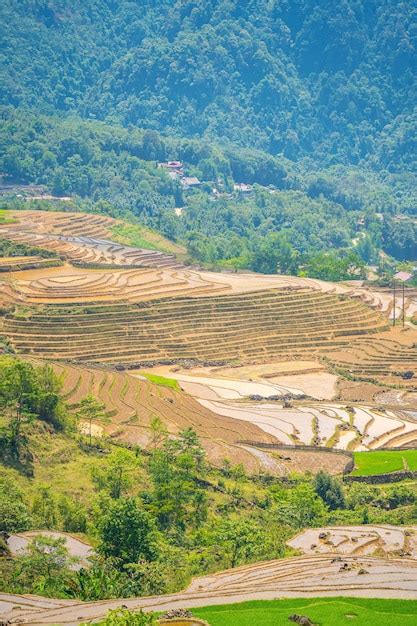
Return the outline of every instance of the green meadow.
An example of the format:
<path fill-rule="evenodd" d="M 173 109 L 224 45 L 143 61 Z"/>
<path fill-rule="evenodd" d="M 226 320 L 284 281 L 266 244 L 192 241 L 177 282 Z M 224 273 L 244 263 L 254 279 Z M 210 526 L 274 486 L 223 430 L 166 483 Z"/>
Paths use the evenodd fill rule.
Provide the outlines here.
<path fill-rule="evenodd" d="M 192 610 L 194 615 L 205 620 L 212 626 L 288 626 L 295 623 L 288 620 L 289 616 L 295 613 L 306 616 L 315 624 L 322 626 L 341 626 L 345 625 L 358 626 L 369 626 L 373 624 L 380 626 L 415 626 L 417 622 L 417 601 L 411 600 L 393 600 L 342 598 L 312 598 L 308 599 L 288 599 L 269 601 L 254 601 L 228 605 L 205 607 Z"/>
<path fill-rule="evenodd" d="M 389 473 L 406 469 L 413 471 L 417 471 L 417 450 L 394 450 L 390 451 L 382 450 L 375 451 L 355 452 L 354 455 L 355 465 L 355 469 L 351 474 L 360 476 L 373 475 Z"/>

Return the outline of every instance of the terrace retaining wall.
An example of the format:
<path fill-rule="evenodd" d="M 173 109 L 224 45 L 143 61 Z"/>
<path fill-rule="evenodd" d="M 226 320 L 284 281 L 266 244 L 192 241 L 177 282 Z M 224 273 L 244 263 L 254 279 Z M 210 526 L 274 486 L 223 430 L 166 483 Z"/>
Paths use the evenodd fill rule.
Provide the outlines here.
<path fill-rule="evenodd" d="M 398 482 L 407 479 L 417 479 L 417 471 L 411 471 L 401 470 L 399 471 L 383 474 L 362 476 L 348 475 L 344 475 L 343 480 L 347 483 L 358 482 L 372 484 L 377 484 Z"/>

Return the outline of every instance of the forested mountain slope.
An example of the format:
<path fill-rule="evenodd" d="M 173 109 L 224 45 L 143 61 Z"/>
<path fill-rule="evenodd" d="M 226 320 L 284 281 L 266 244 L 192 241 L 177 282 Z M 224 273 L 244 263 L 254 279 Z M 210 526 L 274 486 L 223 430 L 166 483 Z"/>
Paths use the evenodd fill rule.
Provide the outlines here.
<path fill-rule="evenodd" d="M 415 56 L 416 52 L 415 3 L 390 0 L 344 0 L 339 3 L 311 0 L 281 1 L 255 0 L 244 2 L 219 0 L 115 2 L 108 0 L 4 0 L 1 7 L 2 36 L 8 51 L 3 67 L 3 104 L 34 107 L 45 112 L 68 111 L 182 135 L 215 137 L 299 159 L 307 156 L 324 166 L 339 162 L 354 163 L 369 158 L 373 165 L 397 169 L 398 157 L 412 152 L 411 119 L 415 97 Z"/>
<path fill-rule="evenodd" d="M 381 251 L 401 261 L 414 261 L 417 242 L 416 143 L 416 2 L 345 0 L 337 4 L 312 0 L 192 1 L 30 0 L 4 0 L 0 7 L 0 24 L 2 40 L 0 114 L 0 170 L 10 182 L 43 184 L 52 194 L 82 197 L 82 210 L 98 210 L 126 216 L 128 212 L 141 222 L 187 245 L 190 255 L 199 261 L 267 272 L 307 272 L 314 277 L 329 251 L 344 255 L 341 265 L 351 265 L 351 251 L 367 264 L 385 260 Z M 202 184 L 190 188 L 157 167 L 157 161 L 182 160 L 185 177 L 197 177 Z M 352 274 L 343 270 L 318 272 L 324 279 L 349 278 Z M 359 276 L 355 260 L 352 275 Z"/>

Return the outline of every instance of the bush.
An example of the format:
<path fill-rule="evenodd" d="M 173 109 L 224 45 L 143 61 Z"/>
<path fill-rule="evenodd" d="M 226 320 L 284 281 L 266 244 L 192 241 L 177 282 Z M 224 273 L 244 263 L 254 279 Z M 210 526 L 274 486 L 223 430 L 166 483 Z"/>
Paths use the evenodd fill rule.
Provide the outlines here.
<path fill-rule="evenodd" d="M 152 519 L 148 513 L 140 509 L 134 497 L 123 500 L 118 500 L 112 503 L 107 513 L 100 522 L 100 552 L 106 557 L 112 557 L 119 560 L 121 565 L 129 563 L 136 563 L 139 559 L 151 560 L 155 559 L 155 528 Z"/>
<path fill-rule="evenodd" d="M 343 488 L 341 483 L 338 479 L 331 476 L 324 471 L 320 471 L 316 476 L 314 483 L 315 491 L 329 507 L 330 510 L 341 509 L 345 508 L 345 498 Z"/>
<path fill-rule="evenodd" d="M 12 478 L 7 475 L 0 477 L 0 531 L 9 532 L 7 533 L 26 531 L 32 526 L 32 519 L 28 508 L 23 499 L 23 494 L 16 488 Z"/>
<path fill-rule="evenodd" d="M 117 609 L 109 612 L 106 618 L 102 621 L 98 622 L 98 626 L 152 626 L 157 624 L 156 619 L 153 613 L 146 614 L 141 610 L 137 612 L 130 611 L 126 609 Z M 81 626 L 87 626 L 86 624 Z"/>

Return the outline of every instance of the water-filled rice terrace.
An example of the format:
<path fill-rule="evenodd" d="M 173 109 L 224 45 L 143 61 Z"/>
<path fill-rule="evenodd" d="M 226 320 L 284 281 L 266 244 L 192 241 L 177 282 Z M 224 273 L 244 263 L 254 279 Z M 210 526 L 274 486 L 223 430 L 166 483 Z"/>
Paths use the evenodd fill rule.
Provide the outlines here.
<path fill-rule="evenodd" d="M 376 525 L 370 524 L 363 526 L 339 526 L 309 529 L 303 531 L 288 541 L 288 545 L 306 555 L 313 555 L 331 553 L 346 556 L 370 556 L 376 554 L 389 558 L 402 557 L 417 559 L 417 526 L 407 527 L 387 525 Z"/>
<path fill-rule="evenodd" d="M 164 596 L 144 597 L 123 599 L 123 604 L 131 610 L 162 611 L 176 607 L 188 608 L 254 600 L 292 597 L 337 596 L 416 599 L 417 579 L 417 562 L 410 558 L 396 558 L 386 559 L 370 556 L 345 556 L 342 561 L 333 554 L 311 555 L 251 564 L 194 579 L 185 591 Z M 70 599 L 47 599 L 36 596 L 24 596 L 0 594 L 4 620 L 11 619 L 13 623 L 50 624 L 71 625 L 84 622 L 94 622 L 101 618 L 110 610 L 120 607 L 120 599 L 94 602 L 82 602 Z"/>
<path fill-rule="evenodd" d="M 391 294 L 357 285 L 332 284 L 306 278 L 208 272 L 186 266 L 171 252 L 138 248 L 111 240 L 116 221 L 104 216 L 75 213 L 29 212 L 18 213 L 14 222 L 0 225 L 0 236 L 57 252 L 63 266 L 45 268 L 42 258 L 4 260 L 0 277 L 2 314 L 0 332 L 8 349 L 35 361 L 48 360 L 61 378 L 64 398 L 74 412 L 83 398 L 91 394 L 104 404 L 105 417 L 92 423 L 94 436 L 110 438 L 150 449 L 155 443 L 151 420 L 158 416 L 172 437 L 187 426 L 197 430 L 210 462 L 220 467 L 226 458 L 233 464 L 243 463 L 249 473 L 265 472 L 281 475 L 322 469 L 340 475 L 351 461 L 352 454 L 377 454 L 372 450 L 413 446 L 417 440 L 417 419 L 412 410 L 417 366 L 417 332 L 407 323 L 405 330 L 389 328 L 393 310 Z M 365 527 L 344 526 L 305 530 L 288 543 L 301 556 L 245 566 L 193 580 L 185 591 L 167 596 L 123 600 L 128 608 L 152 610 L 297 596 L 369 596 L 385 598 L 417 598 L 416 529 L 369 525 Z M 101 618 L 121 601 L 85 602 L 1 595 L 2 618 L 41 624 L 72 624 Z M 338 396 L 337 380 L 367 385 L 368 401 L 344 402 Z M 407 318 L 417 309 L 414 294 L 408 291 L 405 308 Z M 387 398 L 386 404 L 374 401 L 375 390 Z M 170 377 L 172 384 L 164 384 L 163 374 Z M 87 434 L 89 424 L 79 424 Z M 396 317 L 402 313 L 397 301 Z"/>
<path fill-rule="evenodd" d="M 155 410 L 150 383 L 135 381 L 143 387 L 141 393 L 133 390 L 132 376 L 88 367 L 152 367 L 159 364 L 231 366 L 312 360 L 332 376 L 415 390 L 413 372 L 417 370 L 416 332 L 411 328 L 390 330 L 388 318 L 393 312 L 388 296 L 353 284 L 345 285 L 298 277 L 236 273 L 215 273 L 181 265 L 173 253 L 135 248 L 111 241 L 113 229 L 120 223 L 106 216 L 79 213 L 22 211 L 14 213 L 14 220 L 0 226 L 0 235 L 56 251 L 63 261 L 63 266 L 4 272 L 0 277 L 2 287 L 0 333 L 13 351 L 31 357 L 66 362 L 65 389 L 74 405 L 89 392 L 102 396 L 112 421 L 105 428 L 108 434 L 145 442 L 149 419 L 145 404 Z M 201 394 L 183 386 L 188 402 L 192 410 L 188 418 L 208 444 L 218 433 L 222 444 L 212 444 L 212 458 L 218 458 L 225 445 L 232 456 L 237 452 L 252 468 L 267 463 L 272 471 L 287 471 L 282 461 L 273 462 L 262 450 L 239 447 L 236 429 L 244 440 L 358 450 L 407 445 L 415 441 L 414 419 L 407 413 L 369 404 L 346 409 L 345 405 L 304 402 L 304 406 L 286 407 L 278 402 L 250 402 L 247 397 L 258 393 L 245 379 L 240 399 L 228 388 L 219 397 Z M 176 432 L 184 423 L 165 396 L 166 413 L 158 405 L 158 412 Z M 297 385 L 287 381 L 266 396 L 297 392 Z M 334 391 L 317 392 L 312 398 L 335 400 Z M 326 383 L 322 373 L 316 373 L 315 389 Z M 84 371 L 70 374 L 69 361 L 76 367 L 84 366 Z M 79 376 L 71 392 L 67 384 L 71 376 Z M 210 422 L 215 425 L 209 432 L 204 430 Z"/>

